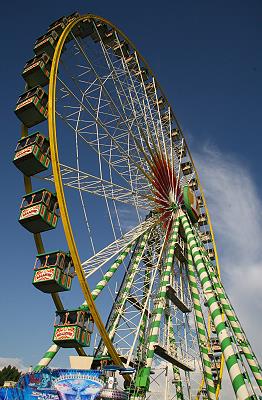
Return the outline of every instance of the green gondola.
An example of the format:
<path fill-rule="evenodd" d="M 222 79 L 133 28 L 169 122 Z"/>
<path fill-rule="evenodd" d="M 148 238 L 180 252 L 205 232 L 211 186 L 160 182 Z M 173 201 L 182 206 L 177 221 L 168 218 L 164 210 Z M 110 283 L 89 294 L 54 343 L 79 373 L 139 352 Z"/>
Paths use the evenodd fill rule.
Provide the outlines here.
<path fill-rule="evenodd" d="M 64 16 L 56 20 L 52 23 L 50 24 L 48 28 L 48 32 L 56 31 L 54 32 L 56 32 L 58 36 L 60 36 L 62 32 L 68 23 L 68 21 L 67 17 Z"/>
<path fill-rule="evenodd" d="M 17 144 L 13 161 L 15 165 L 21 172 L 27 176 L 31 176 L 41 172 L 48 169 L 50 162 L 50 150 L 49 139 L 37 131 L 27 136 L 20 139 Z"/>
<path fill-rule="evenodd" d="M 38 233 L 53 229 L 56 227 L 59 215 L 58 210 L 58 204 L 56 195 L 46 189 L 42 189 L 37 191 L 29 193 L 24 196 L 22 201 L 20 215 L 19 219 L 19 223 L 29 231 L 33 233 Z"/>
<path fill-rule="evenodd" d="M 37 124 L 46 120 L 47 118 L 47 109 L 48 95 L 41 86 L 37 86 L 23 93 L 18 99 L 16 107 L 15 112 L 17 116 L 25 126 L 29 128 Z"/>
<path fill-rule="evenodd" d="M 57 43 L 59 37 L 55 30 L 52 30 L 38 38 L 35 43 L 34 49 L 33 49 L 36 55 L 42 54 L 44 51 L 51 58 L 52 58 L 55 50 L 55 47 Z"/>
<path fill-rule="evenodd" d="M 61 347 L 70 348 L 74 347 L 77 345 L 84 347 L 88 347 L 90 344 L 91 335 L 93 331 L 94 322 L 90 312 L 82 309 L 77 309 L 75 310 L 65 310 L 56 312 L 56 320 L 54 325 L 54 329 L 53 342 Z"/>
<path fill-rule="evenodd" d="M 35 261 L 33 281 L 32 282 L 35 287 L 41 291 L 47 293 L 52 293 L 66 291 L 71 290 L 72 280 L 75 274 L 70 254 L 60 250 L 51 252 L 38 254 Z"/>
<path fill-rule="evenodd" d="M 38 85 L 44 86 L 48 84 L 49 80 L 51 65 L 51 60 L 49 56 L 45 53 L 41 53 L 43 54 L 38 55 L 27 61 L 22 73 L 22 76 L 30 88 L 34 87 Z"/>

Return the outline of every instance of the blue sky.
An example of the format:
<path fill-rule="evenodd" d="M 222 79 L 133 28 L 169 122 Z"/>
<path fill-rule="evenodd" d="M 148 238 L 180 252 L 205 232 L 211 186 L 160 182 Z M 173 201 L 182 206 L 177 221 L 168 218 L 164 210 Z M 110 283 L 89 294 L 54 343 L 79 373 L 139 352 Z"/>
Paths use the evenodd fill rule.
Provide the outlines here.
<path fill-rule="evenodd" d="M 34 289 L 31 283 L 35 249 L 31 236 L 17 222 L 19 205 L 23 190 L 22 176 L 11 163 L 15 146 L 20 134 L 20 124 L 13 112 L 17 98 L 23 89 L 23 81 L 20 75 L 25 62 L 32 56 L 33 43 L 46 29 L 53 20 L 76 11 L 83 13 L 89 12 L 103 16 L 119 26 L 136 45 L 152 67 L 177 115 L 202 176 L 204 189 L 207 193 L 222 261 L 222 270 L 225 284 L 237 303 L 236 307 L 257 350 L 261 351 L 258 338 L 259 327 L 255 313 L 262 311 L 255 300 L 261 291 L 259 248 L 261 234 L 261 150 L 262 58 L 261 54 L 262 24 L 262 3 L 258 1 L 166 1 L 136 1 L 129 2 L 111 1 L 53 1 L 37 2 L 29 0 L 25 2 L 5 2 L 2 6 L 1 35 L 2 39 L 1 86 L 2 144 L 1 167 L 2 196 L 1 200 L 2 216 L 1 242 L 2 246 L 2 274 L 0 296 L 2 312 L 0 351 L 0 359 L 4 363 L 6 358 L 17 358 L 26 366 L 36 363 L 50 343 L 53 319 L 53 305 L 50 299 Z M 74 290 L 75 301 L 81 302 L 81 295 Z M 63 365 L 64 359 L 61 355 L 56 364 Z M 242 299 L 244 289 L 246 298 Z"/>

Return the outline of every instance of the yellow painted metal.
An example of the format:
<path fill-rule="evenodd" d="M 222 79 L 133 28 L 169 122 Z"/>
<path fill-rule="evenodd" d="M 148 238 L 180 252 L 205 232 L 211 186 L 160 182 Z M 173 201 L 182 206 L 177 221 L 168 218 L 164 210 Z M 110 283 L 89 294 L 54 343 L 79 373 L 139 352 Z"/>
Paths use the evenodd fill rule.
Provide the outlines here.
<path fill-rule="evenodd" d="M 154 73 L 153 72 L 148 63 L 145 59 L 140 53 L 137 49 L 133 42 L 115 25 L 110 21 L 100 16 L 92 14 L 88 14 L 79 18 L 78 21 L 88 18 L 98 20 L 105 23 L 109 25 L 118 32 L 137 53 L 139 57 L 143 62 L 151 75 L 156 79 L 157 86 L 161 91 L 165 99 L 166 104 L 169 106 L 174 116 L 175 116 L 171 105 L 166 97 L 165 98 L 164 92 Z M 220 269 L 217 251 L 215 242 L 215 238 L 209 211 L 207 205 L 205 198 L 203 189 L 200 182 L 199 176 L 196 169 L 193 159 L 188 146 L 182 132 L 182 129 L 176 118 L 175 119 L 178 127 L 181 133 L 189 155 L 196 177 L 201 195 L 202 196 L 210 230 L 214 249 L 215 254 L 215 258 L 219 277 L 220 277 Z"/>
<path fill-rule="evenodd" d="M 48 119 L 49 135 L 51 156 L 54 180 L 63 226 L 68 245 L 75 269 L 81 288 L 88 306 L 102 339 L 104 342 L 113 361 L 117 365 L 123 365 L 121 360 L 109 337 L 92 297 L 90 289 L 85 278 L 73 233 L 68 213 L 63 187 L 61 175 L 56 134 L 56 116 L 55 112 L 56 94 L 56 81 L 59 62 L 62 49 L 68 35 L 74 26 L 89 16 L 83 16 L 69 23 L 59 38 L 53 58 L 50 76 L 48 106 Z M 125 379 L 130 382 L 130 376 L 126 374 Z"/>
<path fill-rule="evenodd" d="M 67 36 L 75 25 L 85 19 L 98 20 L 108 25 L 119 33 L 136 52 L 150 73 L 155 78 L 158 87 L 161 91 L 174 116 L 175 115 L 170 104 L 163 91 L 155 75 L 147 62 L 137 49 L 130 39 L 117 27 L 113 23 L 102 17 L 92 14 L 86 14 L 76 19 L 67 25 L 60 38 L 56 47 L 51 69 L 49 90 L 48 113 L 49 136 L 50 140 L 52 164 L 55 184 L 59 203 L 62 221 L 65 233 L 76 270 L 77 275 L 85 298 L 95 320 L 95 322 L 113 360 L 116 364 L 122 364 L 108 336 L 92 298 L 91 293 L 82 271 L 81 264 L 73 234 L 67 209 L 59 166 L 58 147 L 56 137 L 55 102 L 56 79 L 61 52 Z M 200 192 L 203 199 L 204 206 L 210 229 L 215 256 L 218 274 L 220 278 L 220 269 L 214 233 L 209 212 L 202 187 L 199 178 L 192 156 L 184 138 L 184 140 L 187 150 L 194 169 Z M 223 355 L 221 359 L 220 379 L 222 380 L 224 361 Z M 175 118 L 176 123 L 183 137 L 182 130 L 175 116 Z M 218 399 L 220 389 L 220 385 L 218 386 L 216 395 Z"/>

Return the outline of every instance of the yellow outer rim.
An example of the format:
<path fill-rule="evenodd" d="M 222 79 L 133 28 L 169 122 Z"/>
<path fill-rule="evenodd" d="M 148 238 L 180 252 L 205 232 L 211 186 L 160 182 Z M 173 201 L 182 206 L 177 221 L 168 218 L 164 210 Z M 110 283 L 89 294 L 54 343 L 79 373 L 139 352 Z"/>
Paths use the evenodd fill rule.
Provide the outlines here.
<path fill-rule="evenodd" d="M 86 14 L 77 18 L 68 24 L 62 33 L 57 43 L 51 67 L 48 100 L 48 123 L 52 166 L 57 196 L 61 214 L 61 218 L 65 234 L 76 271 L 77 276 L 86 301 L 94 319 L 94 321 L 114 363 L 118 365 L 123 365 L 121 360 L 116 351 L 108 335 L 92 298 L 90 289 L 85 279 L 82 268 L 69 217 L 64 193 L 61 174 L 59 166 L 59 161 L 57 140 L 56 133 L 55 105 L 56 93 L 56 80 L 59 61 L 66 38 L 74 26 L 81 21 L 88 18 L 92 19 L 96 19 L 109 25 L 114 29 L 118 31 L 123 38 L 130 44 L 137 53 L 151 74 L 156 80 L 158 86 L 167 101 L 167 103 L 171 110 L 183 138 L 191 161 L 193 166 L 201 195 L 203 199 L 204 206 L 207 217 L 212 239 L 217 269 L 220 278 L 220 268 L 214 234 L 210 216 L 204 194 L 193 159 L 179 124 L 176 118 L 172 108 L 153 72 L 148 63 L 140 53 L 132 42 L 121 30 L 108 20 L 94 14 Z M 224 361 L 223 354 L 221 358 L 220 380 L 222 380 Z M 216 397 L 218 398 L 220 390 L 220 384 L 217 388 Z M 130 380 L 129 375 L 125 375 L 126 379 Z"/>
<path fill-rule="evenodd" d="M 56 134 L 56 119 L 55 115 L 56 89 L 56 80 L 61 51 L 67 37 L 73 27 L 79 22 L 86 18 L 88 16 L 82 16 L 68 24 L 58 40 L 53 58 L 50 76 L 48 102 L 48 122 L 51 157 L 54 180 L 59 207 L 63 226 L 68 245 L 79 282 L 86 301 L 95 323 L 113 361 L 117 365 L 123 365 L 123 364 L 110 339 L 92 297 L 90 289 L 86 281 L 82 268 L 80 259 L 74 238 L 66 204 L 61 175 Z M 130 381 L 130 375 L 125 375 L 126 380 Z"/>

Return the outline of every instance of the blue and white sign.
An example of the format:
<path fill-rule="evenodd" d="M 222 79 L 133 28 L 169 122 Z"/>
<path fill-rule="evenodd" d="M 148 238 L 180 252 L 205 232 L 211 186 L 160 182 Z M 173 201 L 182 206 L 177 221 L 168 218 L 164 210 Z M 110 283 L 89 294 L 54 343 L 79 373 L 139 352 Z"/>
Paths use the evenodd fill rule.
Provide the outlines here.
<path fill-rule="evenodd" d="M 45 369 L 40 372 L 34 372 L 26 374 L 21 377 L 15 388 L 0 388 L 0 400 L 95 400 L 104 387 L 104 382 L 101 378 L 101 371 L 93 370 L 79 370 L 55 369 L 53 370 Z"/>

